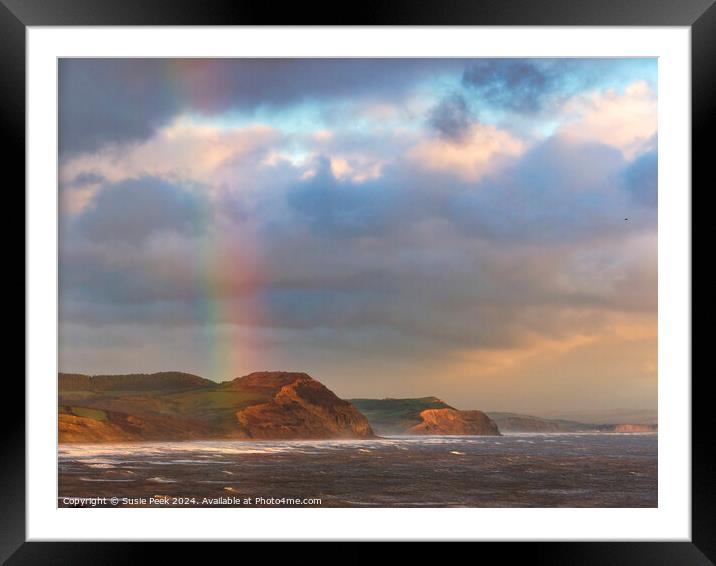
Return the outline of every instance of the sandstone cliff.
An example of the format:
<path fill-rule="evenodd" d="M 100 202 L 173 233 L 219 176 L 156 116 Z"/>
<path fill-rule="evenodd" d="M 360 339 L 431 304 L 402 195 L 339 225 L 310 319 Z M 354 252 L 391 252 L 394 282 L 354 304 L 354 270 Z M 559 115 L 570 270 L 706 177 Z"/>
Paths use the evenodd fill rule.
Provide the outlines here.
<path fill-rule="evenodd" d="M 124 429 L 117 425 L 106 421 L 86 417 L 82 417 L 66 413 L 60 413 L 58 425 L 59 439 L 59 443 L 88 443 L 111 442 L 139 440 L 140 436 Z"/>
<path fill-rule="evenodd" d="M 496 424 L 484 413 L 480 411 L 461 411 L 449 408 L 441 409 L 428 409 L 421 412 L 422 422 L 408 429 L 408 434 L 433 435 L 488 435 L 499 436 L 500 433 Z"/>
<path fill-rule="evenodd" d="M 247 376 L 234 381 L 232 387 L 270 387 L 272 391 L 271 401 L 250 406 L 236 412 L 237 423 L 242 432 L 249 438 L 369 438 L 375 436 L 365 417 L 347 401 L 342 400 L 319 382 L 302 373 L 262 372 Z"/>
<path fill-rule="evenodd" d="M 374 431 L 380 435 L 404 435 L 412 427 L 422 422 L 421 412 L 427 409 L 454 408 L 435 396 L 418 398 L 348 399 L 361 413 L 365 415 Z"/>
<path fill-rule="evenodd" d="M 458 410 L 436 397 L 429 397 L 396 399 L 392 398 L 378 399 L 350 399 L 351 403 L 359 409 L 367 418 L 370 424 L 378 434 L 393 435 L 500 435 L 499 428 L 490 417 L 480 411 L 464 411 Z"/>

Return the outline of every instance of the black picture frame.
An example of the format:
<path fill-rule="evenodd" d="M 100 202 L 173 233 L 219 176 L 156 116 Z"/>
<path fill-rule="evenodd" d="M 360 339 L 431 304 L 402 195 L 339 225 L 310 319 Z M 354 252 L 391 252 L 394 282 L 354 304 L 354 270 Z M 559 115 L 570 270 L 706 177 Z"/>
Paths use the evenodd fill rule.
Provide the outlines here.
<path fill-rule="evenodd" d="M 435 0 L 363 1 L 328 10 L 324 6 L 301 3 L 275 5 L 265 2 L 235 0 L 0 0 L 0 113 L 5 149 L 5 169 L 9 174 L 6 197 L 25 184 L 25 35 L 27 26 L 182 25 L 423 25 L 498 26 L 502 25 L 613 26 L 686 26 L 691 28 L 692 84 L 692 185 L 697 182 L 705 188 L 716 186 L 707 137 L 716 113 L 716 7 L 713 0 Z M 486 543 L 477 551 L 484 560 L 487 548 L 505 564 L 526 557 L 531 563 L 603 565 L 637 564 L 652 565 L 703 565 L 716 563 L 716 461 L 712 441 L 713 423 L 706 375 L 692 379 L 692 542 Z M 124 564 L 211 558 L 204 545 L 143 543 L 25 542 L 25 408 L 16 403 L 17 413 L 8 415 L 0 451 L 0 564 Z M 24 200 L 6 213 L 7 242 L 15 243 L 24 218 Z M 371 544 L 352 543 L 351 552 L 326 552 L 340 560 L 363 561 L 373 558 L 376 550 Z M 4 376 L 3 397 L 14 402 L 25 397 L 24 385 L 17 374 Z M 444 546 L 436 550 L 420 549 L 422 559 L 446 559 Z M 272 559 L 295 556 L 295 550 L 284 550 L 284 545 L 271 549 Z M 24 269 L 15 269 L 10 288 L 26 284 Z M 7 342 L 6 352 L 18 355 Z M 18 299 L 6 299 L 19 306 Z"/>

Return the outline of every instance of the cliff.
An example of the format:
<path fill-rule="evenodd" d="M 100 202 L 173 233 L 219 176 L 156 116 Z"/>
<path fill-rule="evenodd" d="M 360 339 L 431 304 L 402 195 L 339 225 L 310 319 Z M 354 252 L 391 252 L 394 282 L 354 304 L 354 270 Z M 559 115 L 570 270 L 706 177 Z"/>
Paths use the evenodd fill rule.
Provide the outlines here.
<path fill-rule="evenodd" d="M 378 434 L 395 435 L 411 434 L 418 435 L 433 434 L 456 435 L 499 435 L 499 429 L 487 415 L 479 411 L 460 411 L 436 397 L 397 399 L 390 398 L 382 399 L 352 399 L 351 403 L 357 407 L 367 418 L 371 425 Z"/>
<path fill-rule="evenodd" d="M 377 434 L 394 435 L 406 434 L 409 429 L 422 421 L 421 412 L 427 409 L 453 408 L 440 399 L 432 396 L 419 398 L 348 399 L 359 411 L 364 414 Z"/>
<path fill-rule="evenodd" d="M 139 440 L 138 436 L 122 429 L 122 427 L 104 420 L 79 416 L 69 413 L 60 413 L 58 425 L 60 443 L 72 443 L 85 442 L 89 443 L 126 441 Z"/>
<path fill-rule="evenodd" d="M 306 374 L 291 374 L 274 372 L 253 374 L 236 380 L 231 384 L 232 388 L 266 387 L 267 383 L 271 382 L 271 398 L 268 402 L 249 406 L 236 412 L 238 427 L 247 438 L 369 438 L 375 436 L 366 418 L 350 403 L 339 398 L 323 385 Z"/>
<path fill-rule="evenodd" d="M 474 410 L 468 411 L 461 411 L 450 408 L 442 408 L 440 409 L 429 409 L 422 411 L 420 415 L 422 422 L 408 429 L 408 434 L 431 435 L 480 435 L 499 436 L 500 432 L 496 424 L 483 412 Z"/>
<path fill-rule="evenodd" d="M 59 374 L 59 442 L 109 442 L 151 440 L 222 439 L 369 438 L 375 436 L 366 418 L 348 402 L 340 399 L 322 384 L 304 373 L 278 372 L 260 372 L 218 384 L 200 377 L 176 372 L 166 372 L 158 374 L 132 374 L 121 376 L 89 376 L 77 374 Z"/>

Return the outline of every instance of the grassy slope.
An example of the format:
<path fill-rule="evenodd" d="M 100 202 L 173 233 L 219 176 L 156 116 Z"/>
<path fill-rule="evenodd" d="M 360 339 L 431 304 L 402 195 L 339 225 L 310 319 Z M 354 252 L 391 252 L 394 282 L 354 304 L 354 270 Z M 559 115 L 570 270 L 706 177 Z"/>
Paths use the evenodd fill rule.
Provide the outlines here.
<path fill-rule="evenodd" d="M 154 375 L 100 376 L 90 379 L 86 376 L 74 375 L 68 377 L 60 374 L 59 413 L 98 420 L 107 420 L 109 414 L 113 423 L 125 428 L 132 428 L 127 423 L 127 417 L 139 417 L 144 423 L 144 434 L 150 436 L 160 436 L 174 429 L 179 436 L 187 436 L 192 430 L 203 431 L 210 429 L 230 432 L 235 421 L 234 415 L 237 410 L 270 400 L 270 391 L 254 391 L 232 388 L 195 376 L 174 372 Z M 124 385 L 127 389 L 119 389 Z"/>

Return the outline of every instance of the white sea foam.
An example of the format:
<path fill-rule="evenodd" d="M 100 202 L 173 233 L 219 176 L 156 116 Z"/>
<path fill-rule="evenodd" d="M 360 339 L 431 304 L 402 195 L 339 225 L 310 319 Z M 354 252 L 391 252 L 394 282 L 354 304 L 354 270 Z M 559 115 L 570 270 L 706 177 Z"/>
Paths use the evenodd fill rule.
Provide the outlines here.
<path fill-rule="evenodd" d="M 149 481 L 159 483 L 176 483 L 176 480 L 171 479 L 162 477 L 160 476 L 157 476 L 149 478 L 146 480 Z"/>

